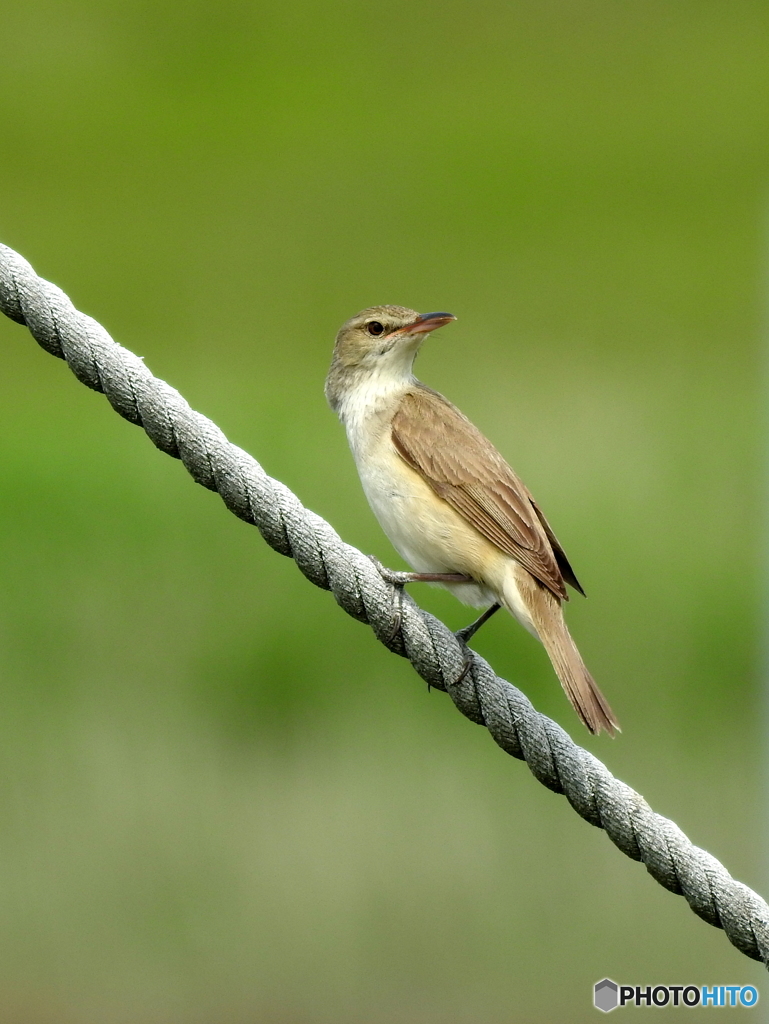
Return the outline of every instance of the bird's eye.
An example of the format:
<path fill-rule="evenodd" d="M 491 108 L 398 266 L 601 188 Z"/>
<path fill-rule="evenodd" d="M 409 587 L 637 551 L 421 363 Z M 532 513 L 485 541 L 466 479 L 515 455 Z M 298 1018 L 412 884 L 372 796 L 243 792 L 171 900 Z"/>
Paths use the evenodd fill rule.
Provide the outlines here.
<path fill-rule="evenodd" d="M 366 328 L 369 334 L 375 337 L 382 335 L 385 329 L 382 323 L 377 321 L 372 321 L 366 324 Z"/>

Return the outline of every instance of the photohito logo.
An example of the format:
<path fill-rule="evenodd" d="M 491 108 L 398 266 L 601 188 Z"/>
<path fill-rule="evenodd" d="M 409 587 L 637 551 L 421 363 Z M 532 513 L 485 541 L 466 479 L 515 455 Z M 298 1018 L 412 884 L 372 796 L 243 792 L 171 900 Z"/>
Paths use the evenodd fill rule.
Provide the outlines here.
<path fill-rule="evenodd" d="M 701 986 L 687 985 L 657 985 L 635 986 L 619 985 L 611 979 L 605 978 L 595 984 L 593 1000 L 595 1007 L 605 1013 L 626 1005 L 654 1007 L 675 1006 L 751 1007 L 756 1005 L 759 999 L 758 991 L 754 986 L 726 985 Z"/>

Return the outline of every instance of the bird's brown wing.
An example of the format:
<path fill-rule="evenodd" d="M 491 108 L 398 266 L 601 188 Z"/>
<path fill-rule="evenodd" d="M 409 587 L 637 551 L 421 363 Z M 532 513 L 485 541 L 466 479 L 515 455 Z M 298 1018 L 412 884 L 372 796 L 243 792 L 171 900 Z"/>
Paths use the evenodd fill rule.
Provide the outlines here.
<path fill-rule="evenodd" d="M 496 449 L 462 413 L 442 396 L 418 383 L 404 398 L 392 422 L 392 437 L 395 448 L 407 464 L 420 474 L 438 496 L 445 500 L 484 536 L 523 566 L 558 598 L 567 599 L 565 580 L 581 590 L 569 563 L 549 525 L 531 497 L 529 491 Z"/>
<path fill-rule="evenodd" d="M 583 596 L 585 596 L 585 592 L 580 584 L 563 548 L 558 540 L 546 518 L 527 488 L 526 493 L 550 543 L 561 573 L 565 581 Z"/>

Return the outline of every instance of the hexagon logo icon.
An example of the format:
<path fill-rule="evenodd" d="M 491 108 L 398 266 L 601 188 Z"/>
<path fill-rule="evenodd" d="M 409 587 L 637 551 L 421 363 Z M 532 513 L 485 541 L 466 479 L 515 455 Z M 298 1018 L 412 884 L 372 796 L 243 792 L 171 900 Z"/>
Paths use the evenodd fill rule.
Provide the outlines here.
<path fill-rule="evenodd" d="M 610 979 L 606 978 L 596 983 L 594 987 L 594 1006 L 603 1012 L 609 1012 L 618 1006 L 618 985 Z"/>

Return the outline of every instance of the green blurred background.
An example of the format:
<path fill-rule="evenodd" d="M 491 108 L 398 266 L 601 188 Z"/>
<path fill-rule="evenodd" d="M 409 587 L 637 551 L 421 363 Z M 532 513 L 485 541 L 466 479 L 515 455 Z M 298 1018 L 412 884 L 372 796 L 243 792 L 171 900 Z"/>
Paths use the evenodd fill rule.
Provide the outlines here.
<path fill-rule="evenodd" d="M 459 322 L 427 341 L 419 374 L 458 403 L 507 455 L 543 504 L 591 597 L 568 608 L 572 630 L 625 728 L 618 740 L 589 739 L 566 703 L 541 649 L 508 618 L 497 616 L 476 642 L 497 669 L 745 882 L 764 890 L 761 719 L 762 491 L 765 422 L 762 287 L 769 174 L 769 8 L 764 2 L 366 0 L 4 2 L 0 54 L 0 239 L 18 250 L 338 529 L 345 539 L 400 566 L 364 502 L 341 428 L 323 401 L 322 384 L 337 326 L 359 308 L 382 301 L 456 312 Z M 18 325 L 3 321 L 0 393 L 0 1020 L 18 1024 L 369 1024 L 483 1024 L 593 1020 L 593 981 L 760 985 L 766 975 L 509 758 L 302 575 L 47 354 Z M 445 594 L 415 586 L 412 594 L 457 629 L 473 614 Z"/>

